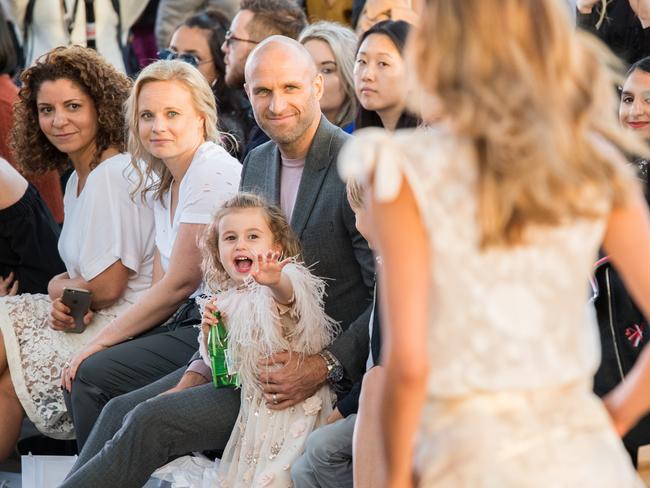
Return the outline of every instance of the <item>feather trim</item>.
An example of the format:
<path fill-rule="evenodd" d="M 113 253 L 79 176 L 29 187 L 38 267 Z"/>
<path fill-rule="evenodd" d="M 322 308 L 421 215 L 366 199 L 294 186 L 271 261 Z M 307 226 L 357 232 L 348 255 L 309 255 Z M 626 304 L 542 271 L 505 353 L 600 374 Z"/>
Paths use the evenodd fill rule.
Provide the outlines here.
<path fill-rule="evenodd" d="M 291 351 L 303 355 L 316 354 L 329 344 L 340 331 L 340 325 L 324 313 L 325 284 L 323 280 L 315 276 L 303 265 L 295 261 L 285 266 L 283 271 L 290 280 L 293 288 L 293 302 L 287 307 L 275 302 L 270 288 L 256 283 L 251 277 L 247 278 L 243 286 L 230 288 L 215 295 L 217 308 L 222 312 L 227 329 L 229 346 L 240 383 L 252 387 L 258 383 L 257 376 L 263 372 L 258 365 L 259 361 L 281 351 Z M 290 330 L 283 330 L 281 322 L 281 314 L 288 314 L 293 325 Z M 199 339 L 201 354 L 206 364 L 210 362 L 200 334 Z"/>

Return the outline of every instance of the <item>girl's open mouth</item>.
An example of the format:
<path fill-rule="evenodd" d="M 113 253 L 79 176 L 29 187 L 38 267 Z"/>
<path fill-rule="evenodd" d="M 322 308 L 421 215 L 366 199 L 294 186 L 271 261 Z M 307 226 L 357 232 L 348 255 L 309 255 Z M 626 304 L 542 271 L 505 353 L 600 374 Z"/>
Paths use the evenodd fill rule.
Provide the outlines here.
<path fill-rule="evenodd" d="M 235 268 L 238 273 L 243 273 L 243 274 L 251 272 L 253 262 L 250 258 L 242 256 L 235 258 Z"/>

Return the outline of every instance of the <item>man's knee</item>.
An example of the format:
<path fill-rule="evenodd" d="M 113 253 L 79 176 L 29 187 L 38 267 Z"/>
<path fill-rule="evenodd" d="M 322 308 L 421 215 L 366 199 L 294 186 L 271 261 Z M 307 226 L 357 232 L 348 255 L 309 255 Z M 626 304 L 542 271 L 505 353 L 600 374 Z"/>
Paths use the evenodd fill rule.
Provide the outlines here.
<path fill-rule="evenodd" d="M 313 431 L 309 436 L 306 442 L 304 455 L 307 459 L 308 464 L 314 468 L 331 465 L 340 452 L 340 440 L 336 434 L 335 430 L 330 427 L 334 424 L 329 424 Z"/>
<path fill-rule="evenodd" d="M 313 469 L 310 465 L 305 452 L 291 465 L 291 478 L 295 487 L 300 488 L 313 485 L 314 478 L 313 473 Z"/>

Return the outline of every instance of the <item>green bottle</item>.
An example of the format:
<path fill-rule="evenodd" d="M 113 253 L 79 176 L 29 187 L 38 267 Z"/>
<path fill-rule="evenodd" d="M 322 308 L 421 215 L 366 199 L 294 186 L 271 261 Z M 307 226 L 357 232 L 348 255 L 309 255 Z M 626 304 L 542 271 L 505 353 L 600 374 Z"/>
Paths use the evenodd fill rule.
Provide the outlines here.
<path fill-rule="evenodd" d="M 233 372 L 229 371 L 228 364 L 228 354 L 227 331 L 222 319 L 221 313 L 217 310 L 214 314 L 217 319 L 217 324 L 212 326 L 209 331 L 208 338 L 208 349 L 211 360 L 213 383 L 216 388 L 233 387 L 238 386 L 237 375 Z"/>

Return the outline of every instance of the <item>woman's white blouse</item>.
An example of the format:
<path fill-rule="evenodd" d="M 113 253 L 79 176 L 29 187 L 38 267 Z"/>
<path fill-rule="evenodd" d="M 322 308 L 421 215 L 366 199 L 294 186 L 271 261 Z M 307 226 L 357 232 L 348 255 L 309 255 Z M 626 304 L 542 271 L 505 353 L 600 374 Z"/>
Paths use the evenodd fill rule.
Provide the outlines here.
<path fill-rule="evenodd" d="M 137 183 L 137 178 L 130 164 L 131 156 L 127 154 L 119 154 L 104 161 L 91 172 L 81 193 L 77 196 L 78 176 L 74 171 L 67 182 L 64 198 L 64 224 L 58 245 L 59 252 L 71 278 L 81 277 L 87 281 L 92 280 L 118 260 L 131 271 L 122 301 L 127 305 L 135 302 L 136 295 L 150 287 L 153 267 L 154 235 L 154 217 L 151 207 L 137 196 L 132 199 L 131 194 Z"/>
<path fill-rule="evenodd" d="M 177 207 L 172 222 L 170 209 L 171 205 L 171 189 L 164 193 L 162 202 L 156 199 L 153 205 L 155 220 L 155 240 L 160 256 L 163 270 L 167 271 L 174 243 L 177 236 L 180 224 L 208 224 L 216 210 L 227 200 L 234 196 L 238 191 L 242 166 L 236 159 L 229 155 L 224 148 L 212 142 L 205 142 L 197 150 L 191 163 L 180 184 Z"/>

